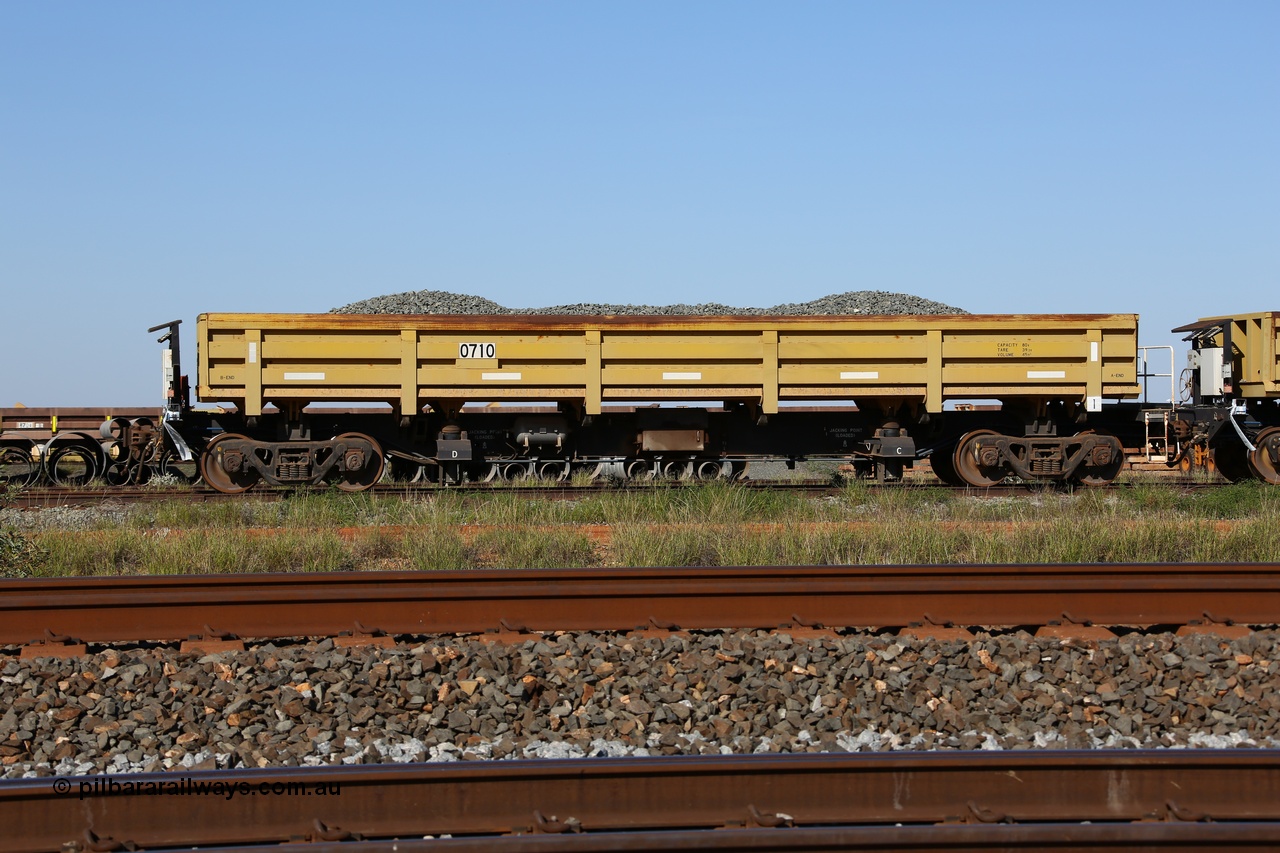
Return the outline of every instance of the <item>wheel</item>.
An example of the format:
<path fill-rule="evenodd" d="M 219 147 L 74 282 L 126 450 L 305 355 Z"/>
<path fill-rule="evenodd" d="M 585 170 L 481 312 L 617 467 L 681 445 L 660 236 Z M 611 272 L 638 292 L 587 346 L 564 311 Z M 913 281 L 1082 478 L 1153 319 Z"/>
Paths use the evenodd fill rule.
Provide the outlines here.
<path fill-rule="evenodd" d="M 35 481 L 40 471 L 39 463 L 32 457 L 32 446 L 8 446 L 0 449 L 0 484 L 19 487 L 28 485 Z"/>
<path fill-rule="evenodd" d="M 72 444 L 54 449 L 47 459 L 46 468 L 49 480 L 56 486 L 65 487 L 73 487 L 85 485 L 98 474 L 98 464 L 95 455 L 85 447 Z"/>
<path fill-rule="evenodd" d="M 963 484 L 979 488 L 994 486 L 1006 478 L 1007 473 L 1000 465 L 983 465 L 977 458 L 977 444 L 980 439 L 1000 435 L 992 430 L 976 430 L 966 434 L 958 441 L 952 456 L 952 465 L 957 476 Z"/>
<path fill-rule="evenodd" d="M 1269 427 L 1261 431 L 1255 440 L 1255 449 L 1248 454 L 1248 464 L 1254 476 L 1270 484 L 1280 484 L 1280 469 L 1272 460 L 1268 445 L 1280 442 L 1280 427 Z"/>
<path fill-rule="evenodd" d="M 570 471 L 570 464 L 563 460 L 544 460 L 536 465 L 536 475 L 538 480 L 546 482 L 562 482 L 569 479 Z"/>
<path fill-rule="evenodd" d="M 683 480 L 687 479 L 692 475 L 693 467 L 692 461 L 688 460 L 674 460 L 672 461 L 664 462 L 661 467 L 662 477 L 668 480 Z"/>
<path fill-rule="evenodd" d="M 694 462 L 694 476 L 697 480 L 704 481 L 713 481 L 726 477 L 729 465 L 718 460 L 703 460 Z"/>
<path fill-rule="evenodd" d="M 335 439 L 335 443 L 347 442 L 346 458 L 355 462 L 357 456 L 362 456 L 361 465 L 352 464 L 349 470 L 341 470 L 335 484 L 341 491 L 354 492 L 366 490 L 378 482 L 384 470 L 385 460 L 380 444 L 369 436 L 357 433 L 341 434 Z M 365 443 L 368 447 L 359 447 Z"/>
<path fill-rule="evenodd" d="M 200 459 L 200 471 L 206 484 L 217 491 L 228 494 L 236 494 L 246 491 L 256 484 L 260 478 L 259 472 L 250 467 L 242 452 L 238 450 L 230 453 L 224 445 L 238 441 L 250 441 L 247 437 L 239 434 L 225 433 L 213 439 L 206 448 Z"/>
<path fill-rule="evenodd" d="M 1247 452 L 1243 445 L 1233 438 L 1227 442 L 1220 443 L 1213 448 L 1212 454 L 1215 468 L 1220 475 L 1231 482 L 1240 482 L 1251 478 L 1253 474 Z"/>
<path fill-rule="evenodd" d="M 423 479 L 424 467 L 416 462 L 398 457 L 391 457 L 388 464 L 388 469 L 391 480 L 399 484 L 410 484 L 419 482 Z"/>
<path fill-rule="evenodd" d="M 199 460 L 184 461 L 172 450 L 165 448 L 161 453 L 155 465 L 156 476 L 163 478 L 172 478 L 181 483 L 188 484 L 194 484 L 200 480 L 201 474 Z"/>
<path fill-rule="evenodd" d="M 1124 455 L 1123 450 L 1117 439 L 1109 457 L 1109 461 L 1103 464 L 1083 465 L 1078 470 L 1082 472 L 1075 481 L 1081 485 L 1091 487 L 1110 485 L 1123 468 L 1124 462 Z M 1115 438 L 1111 433 L 1099 430 L 1090 430 L 1077 435 L 1096 435 L 1102 437 Z"/>
<path fill-rule="evenodd" d="M 118 487 L 128 485 L 137 471 L 129 467 L 124 463 L 114 463 L 109 465 L 104 473 L 104 479 L 109 486 Z"/>
<path fill-rule="evenodd" d="M 636 481 L 651 480 L 655 477 L 653 463 L 648 460 L 642 459 L 632 459 L 626 461 L 623 466 L 623 480 Z"/>
<path fill-rule="evenodd" d="M 948 449 L 935 451 L 928 458 L 935 476 L 946 485 L 955 486 L 962 486 L 966 483 L 961 479 L 955 469 L 953 457 L 953 447 Z"/>

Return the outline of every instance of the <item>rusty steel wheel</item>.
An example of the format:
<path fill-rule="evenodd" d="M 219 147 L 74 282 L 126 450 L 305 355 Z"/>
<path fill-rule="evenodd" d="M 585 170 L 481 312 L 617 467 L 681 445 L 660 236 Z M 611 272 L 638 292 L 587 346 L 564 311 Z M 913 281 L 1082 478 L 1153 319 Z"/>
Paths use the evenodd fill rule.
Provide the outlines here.
<path fill-rule="evenodd" d="M 363 453 L 363 465 L 353 470 L 341 470 L 335 484 L 339 490 L 354 492 L 366 490 L 378 482 L 382 476 L 385 460 L 380 444 L 369 436 L 357 433 L 346 433 L 338 436 L 334 442 L 366 443 L 370 447 Z M 358 452 L 356 448 L 349 448 L 346 452 L 350 458 L 353 451 Z"/>
<path fill-rule="evenodd" d="M 955 486 L 962 486 L 966 483 L 960 478 L 954 467 L 953 449 L 935 451 L 929 455 L 928 460 L 935 476 L 946 485 Z"/>
<path fill-rule="evenodd" d="M 1110 462 L 1104 465 L 1081 465 L 1080 473 L 1076 480 L 1078 484 L 1089 487 L 1099 487 L 1111 484 L 1123 468 L 1125 462 L 1123 449 L 1122 445 L 1119 450 L 1113 453 Z M 1081 436 L 1086 435 L 1096 435 L 1102 437 L 1114 437 L 1111 433 L 1101 430 L 1089 430 L 1076 434 Z"/>
<path fill-rule="evenodd" d="M 1255 449 L 1249 453 L 1248 460 L 1249 468 L 1257 478 L 1271 484 L 1280 484 L 1280 470 L 1273 461 L 1267 445 L 1280 442 L 1280 427 L 1269 427 L 1261 431 L 1255 440 Z"/>
<path fill-rule="evenodd" d="M 977 456 L 977 444 L 979 439 L 1001 435 L 993 430 L 975 430 L 966 434 L 957 442 L 952 458 L 952 465 L 956 475 L 964 484 L 978 488 L 983 488 L 995 485 L 1007 478 L 1007 472 L 999 465 L 982 465 Z"/>
<path fill-rule="evenodd" d="M 1212 453 L 1215 468 L 1219 474 L 1232 483 L 1250 479 L 1253 474 L 1250 463 L 1248 452 L 1244 446 L 1233 437 L 1228 443 L 1221 443 L 1214 447 Z"/>
<path fill-rule="evenodd" d="M 217 491 L 228 494 L 236 494 L 246 491 L 255 485 L 260 479 L 259 473 L 250 467 L 247 460 L 239 451 L 230 454 L 223 445 L 233 441 L 248 441 L 247 437 L 239 434 L 225 433 L 211 440 L 200 459 L 200 471 L 205 483 Z"/>

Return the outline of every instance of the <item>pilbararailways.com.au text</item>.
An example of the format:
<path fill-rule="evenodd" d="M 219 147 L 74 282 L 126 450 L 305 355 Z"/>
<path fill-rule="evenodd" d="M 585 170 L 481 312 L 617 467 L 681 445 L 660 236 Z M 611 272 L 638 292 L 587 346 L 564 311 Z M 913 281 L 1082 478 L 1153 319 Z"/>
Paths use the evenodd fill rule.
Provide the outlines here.
<path fill-rule="evenodd" d="M 213 796 L 229 800 L 237 796 L 341 796 L 341 785 L 337 782 L 260 782 L 194 779 L 188 776 L 170 780 L 133 780 L 111 776 L 78 777 L 74 782 L 65 778 L 54 779 L 53 788 L 58 795 L 71 794 L 74 790 L 80 799 L 108 796 Z"/>

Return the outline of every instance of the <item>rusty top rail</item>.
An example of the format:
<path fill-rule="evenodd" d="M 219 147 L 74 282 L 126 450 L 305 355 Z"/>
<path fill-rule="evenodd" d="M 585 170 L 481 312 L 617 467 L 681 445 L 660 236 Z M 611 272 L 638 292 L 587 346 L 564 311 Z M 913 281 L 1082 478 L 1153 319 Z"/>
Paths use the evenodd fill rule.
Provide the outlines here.
<path fill-rule="evenodd" d="M 467 570 L 463 571 L 38 579 L 0 580 L 0 644 L 27 644 L 47 635 L 70 636 L 82 642 L 166 641 L 187 638 L 205 628 L 243 638 L 331 636 L 358 626 L 361 633 L 406 634 L 573 630 L 631 630 L 638 627 L 709 629 L 800 627 L 901 627 L 916 623 L 997 626 L 1044 625 L 1061 619 L 1080 624 L 1141 626 L 1186 624 L 1201 621 L 1255 625 L 1280 624 L 1280 564 L 1087 564 L 1083 565 L 968 565 L 670 569 Z"/>
<path fill-rule="evenodd" d="M 486 762 L 153 774 L 25 780 L 0 784 L 0 853 L 43 853 L 76 847 L 100 850 L 318 842 L 341 842 L 443 834 L 474 835 L 646 832 L 740 828 L 739 840 L 758 839 L 767 850 L 793 829 L 960 824 L 942 829 L 974 838 L 974 825 L 1031 838 L 1038 823 L 1116 823 L 1104 832 L 1133 837 L 1131 821 L 1230 834 L 1233 821 L 1239 837 L 1280 841 L 1280 752 L 1268 750 L 1127 751 L 930 753 Z M 1074 826 L 1064 839 L 1094 831 Z"/>

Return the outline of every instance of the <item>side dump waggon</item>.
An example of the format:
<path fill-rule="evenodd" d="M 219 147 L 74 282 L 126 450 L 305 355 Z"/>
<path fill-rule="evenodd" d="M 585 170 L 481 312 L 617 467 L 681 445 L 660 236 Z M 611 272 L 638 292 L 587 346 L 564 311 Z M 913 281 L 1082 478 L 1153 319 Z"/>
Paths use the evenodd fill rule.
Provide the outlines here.
<path fill-rule="evenodd" d="M 631 316 L 274 314 L 208 313 L 197 320 L 197 407 L 179 361 L 179 320 L 153 328 L 164 332 L 167 405 L 157 417 L 112 417 L 96 431 L 69 428 L 36 437 L 25 409 L 0 437 L 0 482 L 23 484 L 41 478 L 66 486 L 100 477 L 117 486 L 195 465 L 208 486 L 234 494 L 260 483 L 278 486 L 332 484 L 344 490 L 364 490 L 383 478 L 444 483 L 525 479 L 564 480 L 575 474 L 614 479 L 740 479 L 753 461 L 831 461 L 856 475 L 890 482 L 924 459 L 944 482 L 983 488 L 1010 477 L 1091 485 L 1109 484 L 1125 465 L 1125 448 L 1160 446 L 1165 464 L 1280 484 L 1280 312 L 1211 316 L 1179 328 L 1192 348 L 1173 401 L 1153 404 L 1139 397 L 1148 378 L 1135 314 L 810 316 Z"/>
<path fill-rule="evenodd" d="M 203 314 L 198 320 L 199 400 L 234 405 L 237 415 L 206 460 L 206 480 L 228 490 L 260 479 L 281 483 L 333 473 L 353 487 L 378 479 L 381 455 L 388 452 L 398 473 L 426 466 L 433 477 L 567 476 L 576 467 L 628 477 L 735 476 L 754 458 L 843 459 L 878 477 L 892 479 L 925 453 L 942 477 L 972 484 L 995 482 L 1008 472 L 1043 478 L 1109 481 L 1123 460 L 1117 439 L 1084 426 L 1106 401 L 1133 398 L 1137 389 L 1137 315 L 952 315 L 840 317 L 655 317 Z M 342 434 L 319 436 L 309 403 L 385 404 L 386 411 L 340 426 Z M 504 407 L 476 416 L 463 407 L 494 403 L 542 407 L 519 412 Z M 980 415 L 973 401 L 1001 401 L 998 416 Z"/>

